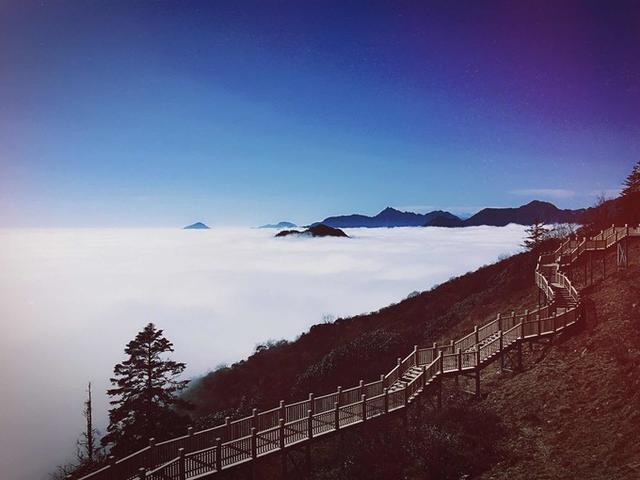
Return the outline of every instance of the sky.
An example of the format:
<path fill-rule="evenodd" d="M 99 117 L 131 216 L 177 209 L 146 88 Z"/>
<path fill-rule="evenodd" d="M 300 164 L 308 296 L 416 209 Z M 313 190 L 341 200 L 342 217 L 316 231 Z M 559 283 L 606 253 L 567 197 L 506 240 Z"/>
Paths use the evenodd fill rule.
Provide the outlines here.
<path fill-rule="evenodd" d="M 0 227 L 75 227 L 180 226 L 200 220 L 212 225 L 252 225 L 283 220 L 306 223 L 334 214 L 355 212 L 373 214 L 387 206 L 418 211 L 442 208 L 470 214 L 485 206 L 516 206 L 537 198 L 568 208 L 589 206 L 599 192 L 614 194 L 640 155 L 640 2 L 571 1 L 339 2 L 230 1 L 226 2 L 0 0 Z"/>

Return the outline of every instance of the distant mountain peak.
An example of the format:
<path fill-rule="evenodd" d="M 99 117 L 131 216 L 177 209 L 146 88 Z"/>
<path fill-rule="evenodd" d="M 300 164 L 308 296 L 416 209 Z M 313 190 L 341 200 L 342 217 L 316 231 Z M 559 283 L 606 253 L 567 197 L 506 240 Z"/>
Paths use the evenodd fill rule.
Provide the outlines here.
<path fill-rule="evenodd" d="M 257 228 L 266 229 L 270 229 L 268 228 L 276 229 L 280 228 L 283 229 L 287 228 L 288 229 L 297 227 L 297 225 L 291 222 L 286 221 L 282 221 L 276 224 L 266 224 L 259 227 Z"/>
<path fill-rule="evenodd" d="M 546 201 L 537 200 L 533 200 L 526 204 L 527 205 L 523 205 L 519 208 L 526 207 L 538 207 L 540 206 L 557 208 L 553 203 Z"/>
<path fill-rule="evenodd" d="M 205 224 L 201 222 L 196 222 L 196 223 L 186 226 L 182 229 L 210 229 L 210 227 Z"/>

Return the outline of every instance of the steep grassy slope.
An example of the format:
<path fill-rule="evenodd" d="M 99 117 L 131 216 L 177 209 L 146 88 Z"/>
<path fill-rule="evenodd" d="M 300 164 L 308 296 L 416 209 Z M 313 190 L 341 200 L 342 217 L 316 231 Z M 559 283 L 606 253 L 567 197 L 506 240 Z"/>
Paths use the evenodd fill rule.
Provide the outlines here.
<path fill-rule="evenodd" d="M 198 427 L 217 423 L 225 415 L 235 416 L 249 411 L 251 407 L 272 408 L 280 399 L 289 400 L 304 398 L 310 392 L 323 393 L 335 390 L 337 385 L 350 386 L 356 384 L 359 379 L 374 380 L 394 366 L 396 357 L 407 354 L 414 344 L 424 344 L 450 338 L 494 317 L 497 312 L 533 305 L 536 297 L 533 279 L 536 257 L 528 253 L 515 256 L 452 280 L 433 289 L 374 313 L 346 319 L 340 319 L 333 323 L 314 326 L 293 343 L 281 342 L 259 350 L 248 359 L 212 373 L 197 382 L 188 395 L 197 408 L 196 415 L 201 417 Z"/>
<path fill-rule="evenodd" d="M 640 266 L 635 265 L 628 270 L 617 273 L 583 292 L 587 309 L 587 321 L 583 330 L 576 335 L 559 340 L 542 359 L 539 354 L 529 356 L 527 370 L 512 377 L 494 381 L 482 387 L 487 394 L 485 406 L 500 414 L 510 433 L 503 443 L 503 459 L 481 478 L 488 479 L 564 479 L 569 478 L 592 479 L 640 479 L 640 342 Z"/>

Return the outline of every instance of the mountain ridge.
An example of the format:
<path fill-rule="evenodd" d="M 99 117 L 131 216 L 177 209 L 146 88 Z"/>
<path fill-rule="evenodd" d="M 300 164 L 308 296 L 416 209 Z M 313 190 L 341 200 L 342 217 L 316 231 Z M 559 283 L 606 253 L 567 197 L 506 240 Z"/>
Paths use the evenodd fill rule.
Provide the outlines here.
<path fill-rule="evenodd" d="M 441 210 L 436 210 L 423 214 L 413 212 L 403 211 L 390 207 L 386 208 L 374 216 L 370 216 L 359 214 L 354 214 L 328 217 L 321 221 L 313 223 L 312 226 L 321 223 L 336 228 L 358 228 L 362 227 L 369 228 L 392 227 L 421 226 L 430 221 L 436 218 L 449 218 L 453 219 L 458 217 L 449 212 Z"/>
<path fill-rule="evenodd" d="M 588 209 L 560 209 L 552 203 L 538 200 L 534 200 L 526 204 L 515 207 L 494 208 L 490 207 L 482 209 L 466 219 L 461 218 L 446 210 L 436 210 L 423 214 L 407 211 L 402 211 L 392 207 L 387 207 L 374 216 L 355 214 L 330 216 L 319 222 L 315 222 L 310 225 L 324 224 L 336 228 L 369 228 L 418 226 L 431 227 L 445 227 L 449 228 L 473 226 L 505 226 L 511 223 L 526 225 L 530 225 L 538 221 L 546 223 L 582 223 Z"/>
<path fill-rule="evenodd" d="M 534 200 L 526 204 L 518 207 L 498 208 L 484 208 L 466 220 L 443 222 L 438 219 L 426 223 L 424 226 L 460 227 L 475 226 L 505 226 L 511 223 L 523 225 L 530 225 L 538 221 L 550 224 L 555 223 L 582 223 L 588 209 L 579 209 L 575 210 L 567 209 L 559 209 L 553 203 L 536 200 Z"/>

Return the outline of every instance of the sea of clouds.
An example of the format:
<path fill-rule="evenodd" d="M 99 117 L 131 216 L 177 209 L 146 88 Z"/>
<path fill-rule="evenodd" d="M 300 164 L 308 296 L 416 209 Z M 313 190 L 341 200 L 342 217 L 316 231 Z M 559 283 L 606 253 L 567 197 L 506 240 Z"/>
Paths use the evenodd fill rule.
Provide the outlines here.
<path fill-rule="evenodd" d="M 75 441 L 84 426 L 81 414 L 87 381 L 93 382 L 95 423 L 104 431 L 108 408 L 105 392 L 114 364 L 124 359 L 123 347 L 149 322 L 155 322 L 175 345 L 174 359 L 188 363 L 187 376 L 198 376 L 223 363 L 231 363 L 249 355 L 257 344 L 268 339 L 292 339 L 328 315 L 339 317 L 373 311 L 455 276 L 519 251 L 525 227 L 511 225 L 506 227 L 357 229 L 346 229 L 351 238 L 273 238 L 274 230 L 238 228 L 217 228 L 203 231 L 160 229 L 88 229 L 0 230 L 0 318 L 3 342 L 0 351 L 0 379 L 3 395 L 0 419 L 0 471 L 6 480 L 44 479 L 54 466 L 74 457 Z"/>

